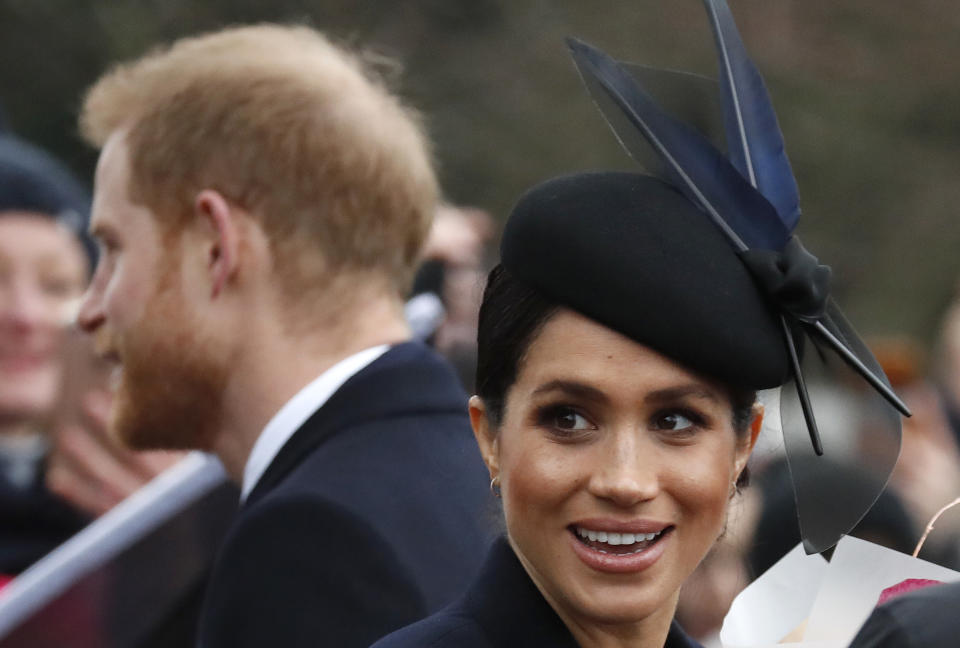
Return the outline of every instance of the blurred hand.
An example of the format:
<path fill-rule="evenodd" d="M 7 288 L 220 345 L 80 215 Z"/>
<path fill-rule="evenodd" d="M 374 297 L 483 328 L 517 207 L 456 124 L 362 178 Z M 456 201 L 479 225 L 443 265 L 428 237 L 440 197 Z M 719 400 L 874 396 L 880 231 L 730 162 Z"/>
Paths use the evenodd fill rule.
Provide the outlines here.
<path fill-rule="evenodd" d="M 915 416 L 903 421 L 903 441 L 901 454 L 891 479 L 891 483 L 904 500 L 921 531 L 940 508 L 960 496 L 960 455 L 942 411 L 942 407 L 936 392 L 926 384 L 903 390 L 904 397 Z M 934 544 L 949 540 L 950 534 L 960 533 L 960 516 L 947 514 L 936 524 L 940 532 L 935 531 L 930 538 Z"/>
<path fill-rule="evenodd" d="M 182 452 L 158 451 L 139 452 L 128 450 L 108 435 L 107 428 L 113 398 L 106 390 L 89 391 L 83 398 L 80 420 L 61 424 L 55 427 L 51 436 L 52 446 L 46 473 L 46 482 L 49 489 L 78 508 L 94 516 L 100 516 L 186 455 Z"/>

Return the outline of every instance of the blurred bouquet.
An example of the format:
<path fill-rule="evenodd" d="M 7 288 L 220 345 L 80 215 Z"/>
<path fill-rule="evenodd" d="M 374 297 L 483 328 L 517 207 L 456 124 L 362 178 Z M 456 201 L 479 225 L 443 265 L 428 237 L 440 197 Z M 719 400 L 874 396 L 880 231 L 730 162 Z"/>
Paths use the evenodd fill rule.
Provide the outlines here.
<path fill-rule="evenodd" d="M 854 537 L 844 537 L 837 545 L 829 563 L 818 554 L 807 556 L 799 545 L 739 594 L 732 605 L 721 630 L 720 639 L 724 648 L 846 648 L 875 606 L 901 593 L 926 585 L 960 580 L 960 573 Z"/>

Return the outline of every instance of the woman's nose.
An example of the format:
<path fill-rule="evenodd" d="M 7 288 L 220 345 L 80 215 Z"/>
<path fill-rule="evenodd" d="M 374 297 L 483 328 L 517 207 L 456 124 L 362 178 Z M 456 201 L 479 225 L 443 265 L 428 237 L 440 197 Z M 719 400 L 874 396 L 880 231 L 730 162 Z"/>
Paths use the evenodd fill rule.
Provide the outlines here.
<path fill-rule="evenodd" d="M 628 430 L 612 435 L 597 457 L 597 462 L 591 475 L 588 489 L 594 495 L 622 507 L 631 506 L 655 498 L 659 491 L 659 472 L 654 450 L 648 447 L 634 430 Z"/>
<path fill-rule="evenodd" d="M 0 317 L 15 328 L 21 330 L 28 330 L 36 327 L 52 325 L 62 323 L 56 320 L 58 314 L 40 288 L 27 281 L 19 280 L 12 280 L 0 286 Z"/>

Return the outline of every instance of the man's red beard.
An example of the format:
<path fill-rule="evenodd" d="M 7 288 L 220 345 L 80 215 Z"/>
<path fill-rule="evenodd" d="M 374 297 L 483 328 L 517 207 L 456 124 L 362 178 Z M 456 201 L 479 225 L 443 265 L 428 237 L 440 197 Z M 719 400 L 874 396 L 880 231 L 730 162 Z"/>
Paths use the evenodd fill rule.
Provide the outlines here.
<path fill-rule="evenodd" d="M 176 286 L 179 277 L 172 273 L 160 281 L 139 322 L 115 341 L 122 361 L 122 377 L 115 396 L 111 429 L 116 438 L 132 449 L 193 449 L 210 450 L 221 430 L 223 418 L 223 401 L 229 367 L 218 340 L 201 338 L 195 319 L 186 309 Z"/>

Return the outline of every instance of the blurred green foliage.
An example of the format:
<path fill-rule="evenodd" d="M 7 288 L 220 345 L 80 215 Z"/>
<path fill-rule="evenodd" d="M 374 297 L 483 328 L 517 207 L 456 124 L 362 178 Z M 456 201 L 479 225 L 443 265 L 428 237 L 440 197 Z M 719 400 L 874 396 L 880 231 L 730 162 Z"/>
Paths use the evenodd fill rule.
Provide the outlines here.
<path fill-rule="evenodd" d="M 307 22 L 342 40 L 398 58 L 405 66 L 399 90 L 427 115 L 447 197 L 454 202 L 480 205 L 503 217 L 523 188 L 558 172 L 589 168 L 632 168 L 581 89 L 563 44 L 565 35 L 578 35 L 619 58 L 714 75 L 712 40 L 703 10 L 698 0 L 425 0 L 402 2 L 382 0 L 129 0 L 0 0 L 0 101 L 11 129 L 59 154 L 84 177 L 91 178 L 95 156 L 76 137 L 75 116 L 84 89 L 112 62 L 134 57 L 158 43 L 231 24 L 259 21 Z M 956 288 L 960 261 L 956 207 L 960 199 L 960 14 L 952 3 L 924 0 L 907 3 L 880 3 L 868 0 L 730 0 L 747 45 L 770 86 L 800 186 L 804 215 L 799 229 L 809 248 L 835 268 L 837 296 L 863 333 L 908 333 L 929 341 L 939 315 Z"/>

